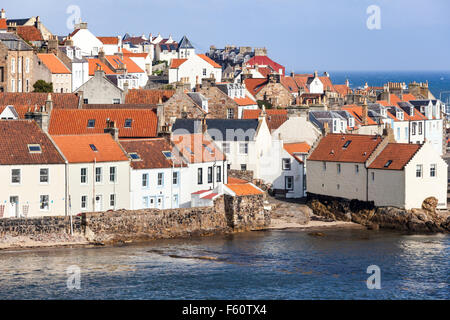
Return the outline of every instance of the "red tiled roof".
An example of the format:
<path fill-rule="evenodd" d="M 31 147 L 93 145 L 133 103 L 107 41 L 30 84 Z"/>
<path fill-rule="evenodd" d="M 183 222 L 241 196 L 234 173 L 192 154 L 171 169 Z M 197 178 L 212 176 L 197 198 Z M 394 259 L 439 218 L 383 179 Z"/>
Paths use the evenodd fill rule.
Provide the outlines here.
<path fill-rule="evenodd" d="M 340 95 L 344 97 L 350 93 L 351 93 L 351 89 L 346 85 L 342 85 L 338 84 L 340 85 L 334 85 L 334 88 L 336 92 L 340 94 Z"/>
<path fill-rule="evenodd" d="M 198 56 L 210 64 L 215 68 L 220 68 L 220 69 L 222 68 L 221 65 L 220 65 L 205 55 L 203 54 L 198 54 Z"/>
<path fill-rule="evenodd" d="M 40 31 L 34 26 L 17 26 L 17 35 L 21 37 L 23 40 L 28 41 L 42 41 L 44 40 Z"/>
<path fill-rule="evenodd" d="M 402 170 L 405 166 L 412 158 L 421 147 L 423 145 L 417 144 L 395 143 L 389 143 L 368 167 L 370 169 L 398 170 Z M 386 166 L 390 160 L 391 163 L 387 166 Z"/>
<path fill-rule="evenodd" d="M 225 185 L 235 193 L 235 194 L 239 196 L 252 195 L 257 195 L 262 194 L 264 193 L 260 190 L 256 188 L 251 184 L 250 183 L 240 184 L 242 183 L 236 184 L 230 184 L 230 183 Z"/>
<path fill-rule="evenodd" d="M 178 153 L 173 151 L 174 146 L 165 138 L 155 138 L 153 139 L 142 139 L 124 140 L 120 140 L 120 143 L 128 154 L 133 153 L 137 153 L 140 159 L 137 161 L 132 160 L 131 165 L 133 169 L 147 169 L 160 168 L 185 167 L 186 165 L 182 159 L 176 155 Z M 170 151 L 174 159 L 168 159 L 163 153 L 163 151 Z"/>
<path fill-rule="evenodd" d="M 211 193 L 207 195 L 202 197 L 202 199 L 212 199 L 217 196 L 219 195 L 216 193 Z"/>
<path fill-rule="evenodd" d="M 175 94 L 175 90 L 167 90 L 145 89 L 130 89 L 127 94 L 125 98 L 125 104 L 157 104 L 161 101 L 161 102 L 165 102 L 171 98 Z"/>
<path fill-rule="evenodd" d="M 25 119 L 25 115 L 27 112 L 29 108 L 34 109 L 29 106 L 25 105 L 15 105 L 13 106 L 17 113 L 19 117 L 19 119 Z M 5 109 L 8 106 L 6 105 L 4 106 L 0 106 L 0 113 L 2 113 Z"/>
<path fill-rule="evenodd" d="M 71 72 L 64 64 L 59 58 L 52 53 L 44 53 L 42 54 L 37 54 L 38 57 L 44 64 L 49 70 L 52 74 L 71 74 Z"/>
<path fill-rule="evenodd" d="M 254 96 L 268 83 L 268 80 L 264 78 L 248 78 L 244 80 L 244 84 L 246 88 L 249 92 L 251 94 Z"/>
<path fill-rule="evenodd" d="M 413 95 L 409 93 L 407 94 L 403 94 L 402 99 L 404 101 L 416 100 L 417 98 Z"/>
<path fill-rule="evenodd" d="M 289 154 L 293 156 L 296 153 L 308 153 L 311 147 L 308 143 L 304 142 L 300 142 L 298 143 L 286 143 L 284 144 L 284 148 Z"/>
<path fill-rule="evenodd" d="M 302 88 L 304 92 L 309 92 L 307 85 L 308 78 L 314 76 L 310 74 L 296 74 L 295 76 L 294 74 L 294 79 L 297 85 L 297 87 Z"/>
<path fill-rule="evenodd" d="M 145 109 L 79 109 L 75 110 L 53 110 L 50 121 L 49 129 L 49 133 L 53 135 L 72 134 L 96 134 L 103 133 L 106 126 L 107 119 L 114 121 L 116 126 L 119 130 L 119 137 L 124 138 L 148 138 L 157 136 L 157 118 L 156 114 L 153 110 Z M 95 126 L 92 128 L 88 128 L 88 121 L 92 119 L 95 120 Z M 131 127 L 125 127 L 125 119 L 132 119 Z"/>
<path fill-rule="evenodd" d="M 298 93 L 298 89 L 297 84 L 294 79 L 293 77 L 287 76 L 282 76 L 280 80 L 281 84 L 292 93 Z"/>
<path fill-rule="evenodd" d="M 248 97 L 244 97 L 246 98 L 234 98 L 234 101 L 240 106 L 246 106 L 253 105 L 257 105 L 257 102 Z"/>
<path fill-rule="evenodd" d="M 364 163 L 369 157 L 382 140 L 381 136 L 348 134 L 329 134 L 323 137 L 308 159 L 310 161 L 320 161 L 343 162 Z M 348 141 L 352 142 L 344 149 L 343 147 Z"/>
<path fill-rule="evenodd" d="M 285 73 L 285 67 L 275 62 L 267 56 L 255 56 L 250 59 L 250 60 L 246 62 L 246 65 L 255 66 L 253 65 L 264 66 L 270 66 L 274 71 L 278 73 L 281 68 L 283 76 Z"/>
<path fill-rule="evenodd" d="M 260 109 L 245 109 L 247 110 L 243 110 L 243 114 L 242 118 L 245 119 L 257 119 L 261 113 L 263 111 Z M 285 109 L 266 109 L 266 115 L 269 116 L 279 115 L 282 116 L 287 116 L 287 110 Z"/>
<path fill-rule="evenodd" d="M 119 44 L 119 40 L 118 37 L 97 37 L 103 44 L 108 45 L 117 45 Z"/>
<path fill-rule="evenodd" d="M 109 67 L 98 59 L 96 58 L 90 58 L 92 59 L 88 59 L 89 67 L 89 76 L 94 76 L 96 71 L 98 67 L 99 65 L 103 71 L 104 71 L 106 75 L 115 74 Z"/>
<path fill-rule="evenodd" d="M 105 162 L 120 161 L 127 161 L 128 159 L 124 152 L 110 134 L 88 134 L 86 135 L 53 135 L 52 138 L 55 142 L 69 163 Z M 93 150 L 90 145 L 94 145 L 97 151 Z"/>
<path fill-rule="evenodd" d="M 330 78 L 327 76 L 319 76 L 318 78 L 320 79 L 323 85 L 324 92 L 325 90 L 329 90 L 333 92 L 335 91 L 335 90 Z"/>
<path fill-rule="evenodd" d="M 44 105 L 48 97 L 48 93 L 37 93 L 33 92 L 25 93 L 10 93 L 0 92 L 0 105 L 14 105 L 12 106 L 20 105 L 24 106 L 25 105 L 34 108 L 35 106 L 39 107 Z M 53 109 L 74 109 L 78 108 L 79 101 L 79 97 L 74 93 L 50 93 L 53 103 Z"/>
<path fill-rule="evenodd" d="M 7 20 L 5 19 L 0 19 L 0 29 L 4 29 L 3 30 L 7 29 Z"/>
<path fill-rule="evenodd" d="M 362 114 L 363 114 L 363 110 L 362 106 L 352 105 L 346 105 L 342 107 L 342 110 L 344 110 L 348 112 L 353 116 L 354 116 L 356 121 L 361 125 L 363 125 Z M 375 125 L 377 124 L 373 119 L 368 116 L 367 119 L 367 125 Z"/>
<path fill-rule="evenodd" d="M 259 67 L 256 69 L 255 67 L 255 70 L 259 72 L 264 78 L 267 78 L 269 74 L 271 74 L 275 71 L 272 68 L 268 67 Z"/>
<path fill-rule="evenodd" d="M 110 56 L 105 56 L 106 60 L 111 64 L 114 69 L 119 69 L 123 67 L 125 65 L 128 73 L 144 73 L 144 71 L 133 61 L 128 57 L 124 55 L 123 59 L 116 55 L 108 55 Z"/>
<path fill-rule="evenodd" d="M 171 63 L 169 68 L 174 69 L 178 68 L 181 65 L 186 61 L 188 60 L 186 59 L 173 59 L 172 58 Z"/>
<path fill-rule="evenodd" d="M 248 183 L 248 181 L 241 179 L 232 177 L 228 177 L 228 183 L 231 184 L 243 184 Z"/>
<path fill-rule="evenodd" d="M 206 139 L 204 135 L 200 133 L 195 134 L 179 135 L 174 135 L 172 140 L 175 145 L 182 155 L 191 163 L 211 162 L 216 161 L 220 161 L 225 160 L 225 156 L 216 146 L 212 141 Z M 204 147 L 207 146 L 208 148 Z"/>
<path fill-rule="evenodd" d="M 42 164 L 61 164 L 65 163 L 63 158 L 49 138 L 39 127 L 35 121 L 29 120 L 0 120 L 0 165 L 19 165 Z M 30 144 L 39 144 L 41 148 L 41 153 L 30 153 L 28 146 Z M 6 176 L 1 179 L 7 180 Z"/>

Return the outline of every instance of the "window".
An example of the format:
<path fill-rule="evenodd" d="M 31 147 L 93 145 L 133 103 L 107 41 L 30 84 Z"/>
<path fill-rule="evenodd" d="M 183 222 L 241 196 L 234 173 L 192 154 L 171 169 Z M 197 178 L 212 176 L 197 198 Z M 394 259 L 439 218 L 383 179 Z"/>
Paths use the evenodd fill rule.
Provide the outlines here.
<path fill-rule="evenodd" d="M 110 167 L 110 182 L 116 182 L 116 167 Z"/>
<path fill-rule="evenodd" d="M 222 149 L 224 153 L 229 154 L 230 152 L 230 144 L 225 142 L 223 143 L 222 144 Z"/>
<path fill-rule="evenodd" d="M 21 180 L 21 170 L 19 169 L 12 169 L 11 172 L 11 183 L 16 184 L 20 184 Z"/>
<path fill-rule="evenodd" d="M 29 144 L 28 147 L 29 152 L 32 153 L 41 153 L 41 148 L 39 144 Z"/>
<path fill-rule="evenodd" d="M 348 140 L 348 142 L 347 140 L 343 146 L 343 149 L 349 148 L 348 147 L 352 141 L 350 140 Z"/>
<path fill-rule="evenodd" d="M 86 184 L 87 182 L 87 168 L 81 168 L 81 174 L 80 172 L 81 182 L 82 184 Z"/>
<path fill-rule="evenodd" d="M 149 175 L 147 174 L 142 174 L 142 187 L 148 187 L 148 179 Z"/>
<path fill-rule="evenodd" d="M 84 99 L 83 100 L 83 104 L 88 104 L 88 99 L 86 98 Z"/>
<path fill-rule="evenodd" d="M 401 135 L 400 137 L 401 133 L 400 128 L 397 128 L 397 140 L 400 139 Z"/>
<path fill-rule="evenodd" d="M 359 172 L 359 165 L 355 165 L 355 173 L 358 174 Z"/>
<path fill-rule="evenodd" d="M 95 119 L 89 119 L 87 125 L 88 128 L 95 128 Z"/>
<path fill-rule="evenodd" d="M 391 165 L 393 161 L 392 160 L 388 160 L 384 166 L 386 168 L 387 168 Z"/>
<path fill-rule="evenodd" d="M 341 164 L 337 164 L 337 173 L 340 174 L 341 172 Z"/>
<path fill-rule="evenodd" d="M 239 150 L 240 154 L 248 154 L 248 143 L 240 143 L 239 146 Z"/>
<path fill-rule="evenodd" d="M 149 198 L 148 196 L 144 196 L 143 199 L 143 208 L 149 208 Z"/>
<path fill-rule="evenodd" d="M 140 158 L 138 154 L 136 153 L 129 153 L 129 155 L 133 162 L 134 161 L 140 160 Z"/>
<path fill-rule="evenodd" d="M 116 195 L 114 194 L 110 194 L 110 207 L 113 208 L 115 207 L 116 199 Z"/>
<path fill-rule="evenodd" d="M 430 167 L 430 177 L 436 177 L 436 164 L 431 164 Z"/>
<path fill-rule="evenodd" d="M 163 173 L 158 173 L 157 181 L 157 185 L 160 186 L 164 185 L 163 184 Z"/>
<path fill-rule="evenodd" d="M 81 196 L 81 209 L 87 209 L 87 197 L 88 196 L 85 195 Z"/>
<path fill-rule="evenodd" d="M 417 128 L 416 130 L 417 126 L 417 124 L 418 123 L 414 122 L 412 124 L 412 133 L 410 134 L 415 135 L 416 135 L 416 134 Z"/>
<path fill-rule="evenodd" d="M 11 73 L 15 73 L 15 58 L 11 58 Z"/>
<path fill-rule="evenodd" d="M 98 150 L 94 144 L 90 144 L 90 149 L 91 147 L 92 151 L 97 152 Z"/>
<path fill-rule="evenodd" d="M 208 167 L 208 183 L 212 183 L 213 181 L 213 167 Z"/>
<path fill-rule="evenodd" d="M 418 178 L 422 177 L 422 165 L 416 165 L 416 177 Z"/>
<path fill-rule="evenodd" d="M 198 168 L 198 184 L 203 184 L 203 172 L 202 168 Z"/>
<path fill-rule="evenodd" d="M 11 92 L 15 92 L 16 91 L 15 84 L 15 79 L 11 79 Z"/>
<path fill-rule="evenodd" d="M 113 104 L 120 104 L 120 99 L 113 99 Z"/>
<path fill-rule="evenodd" d="M 162 151 L 162 152 L 165 157 L 166 158 L 168 159 L 172 159 L 173 157 L 171 152 L 169 151 Z"/>
<path fill-rule="evenodd" d="M 374 172 L 371 173 L 372 181 L 374 181 L 375 177 L 375 176 Z"/>
<path fill-rule="evenodd" d="M 285 189 L 291 191 L 294 189 L 293 181 L 293 177 L 291 176 L 286 176 L 285 179 Z"/>
<path fill-rule="evenodd" d="M 207 74 L 207 69 L 205 68 L 203 68 L 203 76 L 206 76 Z"/>
<path fill-rule="evenodd" d="M 48 211 L 49 209 L 49 196 L 47 195 L 40 195 L 40 210 Z"/>
<path fill-rule="evenodd" d="M 30 59 L 28 58 L 26 58 L 25 68 L 25 72 L 28 73 L 30 72 L 30 67 L 29 69 L 30 65 Z"/>
<path fill-rule="evenodd" d="M 418 127 L 418 134 L 421 135 L 422 135 L 423 129 L 423 123 L 421 122 L 419 122 Z"/>
<path fill-rule="evenodd" d="M 240 168 L 241 166 L 241 171 L 246 171 L 247 169 L 247 165 L 245 164 L 241 164 Z"/>
<path fill-rule="evenodd" d="M 173 185 L 178 185 L 179 176 L 179 172 L 173 172 Z"/>
<path fill-rule="evenodd" d="M 49 181 L 49 169 L 47 168 L 43 168 L 45 169 L 40 169 L 40 183 L 48 183 Z"/>
<path fill-rule="evenodd" d="M 340 190 L 340 184 L 337 184 L 337 190 Z"/>
<path fill-rule="evenodd" d="M 234 109 L 230 108 L 228 108 L 227 113 L 227 118 L 230 119 L 234 119 Z"/>
<path fill-rule="evenodd" d="M 132 124 L 132 119 L 126 119 L 125 122 L 124 127 L 127 128 L 131 128 Z"/>
<path fill-rule="evenodd" d="M 102 168 L 100 167 L 96 167 L 95 170 L 95 182 L 97 183 L 101 183 L 102 181 Z"/>
<path fill-rule="evenodd" d="M 26 79 L 26 92 L 29 92 L 30 88 L 29 87 L 29 79 Z"/>
<path fill-rule="evenodd" d="M 327 166 L 325 161 L 324 163 L 323 161 L 323 171 L 326 171 Z"/>
<path fill-rule="evenodd" d="M 291 170 L 291 162 L 289 158 L 286 158 L 282 159 L 282 170 L 287 170 L 285 171 Z"/>
<path fill-rule="evenodd" d="M 221 171 L 222 167 L 220 166 L 219 165 L 216 169 L 216 182 L 220 182 L 222 181 L 221 177 L 222 173 L 222 169 Z"/>
<path fill-rule="evenodd" d="M 22 73 L 22 57 L 19 57 L 18 60 L 18 66 L 17 70 L 18 68 L 18 73 Z"/>

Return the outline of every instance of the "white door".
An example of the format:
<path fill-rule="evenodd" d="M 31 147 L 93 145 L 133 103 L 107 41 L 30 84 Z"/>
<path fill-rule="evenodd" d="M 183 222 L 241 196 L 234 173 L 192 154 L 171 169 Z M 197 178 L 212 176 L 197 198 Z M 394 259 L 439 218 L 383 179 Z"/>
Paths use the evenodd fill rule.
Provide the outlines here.
<path fill-rule="evenodd" d="M 10 199 L 10 217 L 19 217 L 19 200 L 18 196 L 11 196 Z"/>
<path fill-rule="evenodd" d="M 156 200 L 157 201 L 156 208 L 159 209 L 163 209 L 163 196 L 158 196 Z"/>
<path fill-rule="evenodd" d="M 102 210 L 102 196 L 100 195 L 96 195 L 95 200 L 95 211 L 97 212 L 101 212 Z"/>
<path fill-rule="evenodd" d="M 149 197 L 149 201 L 150 203 L 149 208 L 156 208 L 156 197 Z"/>

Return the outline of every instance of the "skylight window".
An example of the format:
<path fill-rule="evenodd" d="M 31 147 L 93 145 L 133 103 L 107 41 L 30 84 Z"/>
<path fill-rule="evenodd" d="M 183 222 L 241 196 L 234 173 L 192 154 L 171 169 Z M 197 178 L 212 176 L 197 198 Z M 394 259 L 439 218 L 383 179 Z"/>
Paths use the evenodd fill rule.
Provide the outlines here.
<path fill-rule="evenodd" d="M 92 151 L 97 152 L 98 151 L 97 147 L 93 144 L 91 144 L 89 145 L 92 150 Z"/>
<path fill-rule="evenodd" d="M 348 140 L 348 142 L 347 140 L 343 146 L 343 149 L 349 148 L 348 147 L 352 141 L 353 140 Z"/>
<path fill-rule="evenodd" d="M 136 153 L 129 153 L 130 158 L 134 161 L 139 160 L 140 160 L 140 156 Z"/>
<path fill-rule="evenodd" d="M 125 122 L 124 127 L 127 128 L 131 128 L 132 124 L 132 119 L 126 119 Z"/>
<path fill-rule="evenodd" d="M 190 148 L 191 147 L 187 147 L 185 148 L 192 156 L 194 154 Z"/>
<path fill-rule="evenodd" d="M 214 154 L 214 152 L 210 147 L 205 144 L 203 144 L 203 147 L 207 150 L 209 150 L 207 151 L 211 154 Z"/>
<path fill-rule="evenodd" d="M 95 128 L 95 119 L 89 119 L 87 125 L 88 128 Z"/>
<path fill-rule="evenodd" d="M 392 164 L 393 160 L 388 160 L 384 166 L 386 168 L 390 166 Z"/>
<path fill-rule="evenodd" d="M 162 151 L 163 155 L 168 159 L 172 159 L 172 157 L 173 157 L 171 152 L 169 151 Z"/>
<path fill-rule="evenodd" d="M 41 147 L 39 144 L 29 144 L 28 147 L 30 153 L 40 153 L 42 152 Z"/>

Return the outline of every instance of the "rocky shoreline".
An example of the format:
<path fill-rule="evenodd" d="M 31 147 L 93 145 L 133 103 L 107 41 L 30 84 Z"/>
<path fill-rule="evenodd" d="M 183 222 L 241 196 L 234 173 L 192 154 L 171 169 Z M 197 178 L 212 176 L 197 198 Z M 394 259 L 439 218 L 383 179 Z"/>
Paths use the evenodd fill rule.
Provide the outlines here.
<path fill-rule="evenodd" d="M 309 195 L 307 204 L 312 210 L 317 215 L 333 221 L 344 221 L 357 223 L 371 230 L 376 230 L 380 228 L 397 230 L 412 233 L 422 234 L 431 233 L 450 233 L 450 214 L 447 212 L 441 212 L 436 209 L 437 199 L 431 198 L 425 200 L 421 209 L 415 209 L 409 210 L 392 207 L 376 207 L 369 203 L 356 200 L 350 200 L 318 195 Z"/>

